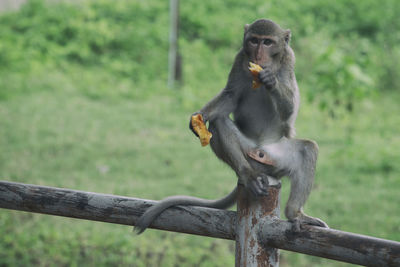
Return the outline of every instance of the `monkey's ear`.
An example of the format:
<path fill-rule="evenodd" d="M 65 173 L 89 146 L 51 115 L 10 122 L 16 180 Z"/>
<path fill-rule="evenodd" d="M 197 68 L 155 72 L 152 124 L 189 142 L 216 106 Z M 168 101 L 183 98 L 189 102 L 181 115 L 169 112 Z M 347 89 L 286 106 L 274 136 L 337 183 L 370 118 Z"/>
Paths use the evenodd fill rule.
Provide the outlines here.
<path fill-rule="evenodd" d="M 284 35 L 284 39 L 287 45 L 288 44 L 289 44 L 291 37 L 291 32 L 289 29 L 285 31 Z"/>
<path fill-rule="evenodd" d="M 250 25 L 249 24 L 245 24 L 244 29 L 245 34 L 248 30 Z"/>

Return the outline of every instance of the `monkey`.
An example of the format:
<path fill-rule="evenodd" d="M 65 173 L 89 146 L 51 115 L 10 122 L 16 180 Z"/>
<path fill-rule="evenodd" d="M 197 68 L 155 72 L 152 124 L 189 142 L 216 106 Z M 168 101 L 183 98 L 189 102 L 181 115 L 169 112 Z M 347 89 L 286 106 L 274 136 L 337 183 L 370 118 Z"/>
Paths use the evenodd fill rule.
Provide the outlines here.
<path fill-rule="evenodd" d="M 312 189 L 318 152 L 318 146 L 315 141 L 302 139 L 295 139 L 295 121 L 299 110 L 300 96 L 294 71 L 295 55 L 289 44 L 291 37 L 291 31 L 282 29 L 279 25 L 270 20 L 260 19 L 250 24 L 245 25 L 242 47 L 236 56 L 225 88 L 201 109 L 192 115 L 201 114 L 204 122 L 208 122 L 209 130 L 212 134 L 210 142 L 211 147 L 216 156 L 231 167 L 238 177 L 238 184 L 242 185 L 250 192 L 250 196 L 259 197 L 267 195 L 269 186 L 268 177 L 279 179 L 285 176 L 289 177 L 291 184 L 290 193 L 285 210 L 285 215 L 289 221 L 293 223 L 293 230 L 299 230 L 302 225 L 311 225 L 328 228 L 327 224 L 321 220 L 307 215 L 303 211 L 303 207 Z M 165 199 L 148 209 L 139 219 L 135 227 L 138 234 L 142 233 L 160 213 L 171 206 L 180 205 L 190 205 L 223 209 L 228 208 L 236 202 L 237 192 L 237 187 L 225 197 L 218 200 L 207 200 L 186 196 L 173 196 Z M 252 89 L 253 78 L 248 68 L 250 62 L 257 64 L 262 67 L 258 77 L 262 85 L 257 89 Z M 189 128 L 197 135 L 193 128 L 190 120 Z M 233 113 L 233 120 L 229 117 Z"/>

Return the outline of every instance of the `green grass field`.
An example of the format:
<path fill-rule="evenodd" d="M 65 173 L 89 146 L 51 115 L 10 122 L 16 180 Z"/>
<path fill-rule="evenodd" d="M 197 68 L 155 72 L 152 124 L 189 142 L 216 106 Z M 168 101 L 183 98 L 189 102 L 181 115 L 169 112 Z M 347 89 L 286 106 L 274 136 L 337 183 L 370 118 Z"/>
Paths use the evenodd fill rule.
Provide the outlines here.
<path fill-rule="evenodd" d="M 159 199 L 174 194 L 187 194 L 210 198 L 220 197 L 235 186 L 234 173 L 215 158 L 209 148 L 203 148 L 187 128 L 188 116 L 197 108 L 185 108 L 176 96 L 176 92 L 164 88 L 162 94 L 155 94 L 145 98 L 93 99 L 82 94 L 74 86 L 75 81 L 68 74 L 52 73 L 46 83 L 55 84 L 62 79 L 64 90 L 51 90 L 16 97 L 1 103 L 0 114 L 1 178 L 6 180 L 152 199 Z M 342 120 L 329 120 L 312 105 L 303 104 L 297 124 L 299 136 L 317 140 L 321 148 L 314 189 L 306 207 L 306 212 L 324 219 L 332 228 L 400 241 L 399 173 L 400 127 L 400 108 L 397 104 L 400 99 L 399 94 L 390 94 L 371 100 L 364 100 L 355 114 Z M 234 260 L 234 242 L 150 230 L 138 237 L 133 235 L 130 227 L 113 225 L 11 211 L 0 210 L 0 237 L 0 261 L 2 265 L 51 264 L 76 265 L 121 264 L 143 266 L 171 266 L 175 265 L 224 266 L 232 265 Z M 338 263 L 292 253 L 282 253 L 282 265 L 299 266 L 340 266 Z M 288 180 L 284 181 L 282 201 L 287 200 Z M 144 91 L 148 88 L 132 88 Z"/>
<path fill-rule="evenodd" d="M 250 21 L 264 11 L 252 14 L 253 7 L 230 6 L 239 22 L 215 30 L 222 32 L 223 39 L 213 36 L 212 26 L 224 9 L 223 4 L 216 4 L 216 11 L 209 4 L 196 6 L 198 13 L 209 12 L 210 16 L 188 16 L 190 8 L 182 6 L 182 30 L 181 51 L 184 57 L 184 86 L 174 90 L 166 88 L 168 5 L 160 0 L 153 3 L 121 1 L 117 6 L 103 0 L 91 6 L 75 7 L 33 5 L 18 12 L 0 16 L 0 67 L 0 179 L 11 181 L 151 199 L 160 199 L 177 193 L 216 199 L 229 192 L 236 184 L 235 174 L 214 156 L 209 147 L 202 148 L 198 140 L 188 129 L 188 118 L 221 89 L 224 85 L 241 37 L 242 21 Z M 308 101 L 311 95 L 317 99 L 336 95 L 323 86 L 333 81 L 347 90 L 364 77 L 358 71 L 352 79 L 348 72 L 336 74 L 336 69 L 328 76 L 326 66 L 341 67 L 324 56 L 323 72 L 312 74 L 314 60 L 308 56 L 319 40 L 311 29 L 315 22 L 310 16 L 301 18 L 309 27 L 293 26 L 293 45 L 296 49 L 299 84 L 303 95 L 297 126 L 298 137 L 316 140 L 320 148 L 315 185 L 305 208 L 306 213 L 322 219 L 335 229 L 400 241 L 400 93 L 396 83 L 397 69 L 393 67 L 392 80 L 385 80 L 385 85 L 393 85 L 383 89 L 378 75 L 389 74 L 373 62 L 357 62 L 345 57 L 352 71 L 357 63 L 362 70 L 378 69 L 369 76 L 375 80 L 369 86 L 380 93 L 367 93 L 358 98 L 352 95 L 353 112 L 349 112 L 338 106 L 334 113 L 324 107 L 324 102 Z M 133 235 L 131 227 L 14 211 L 0 210 L 0 266 L 234 266 L 234 242 L 201 237 L 150 230 L 139 236 Z M 334 261 L 282 251 L 281 266 L 351 266 Z M 281 19 L 287 25 L 295 20 L 278 12 L 276 0 L 266 6 L 276 11 L 273 19 Z M 289 181 L 284 179 L 281 206 L 287 201 Z M 376 53 L 366 55 L 371 58 L 382 52 L 382 47 L 372 47 Z M 387 58 L 396 58 L 398 45 Z M 136 22 L 143 27 L 137 30 L 129 26 Z M 232 16 L 225 15 L 226 22 L 234 23 Z M 312 32 L 302 38 L 295 36 L 301 33 Z M 157 40 L 149 40 L 150 34 L 157 35 Z M 340 99 L 346 100 L 349 94 L 339 95 Z M 147 23 L 154 18 L 157 25 Z M 144 44 L 148 50 L 137 48 Z M 154 17 L 155 10 L 161 15 Z"/>

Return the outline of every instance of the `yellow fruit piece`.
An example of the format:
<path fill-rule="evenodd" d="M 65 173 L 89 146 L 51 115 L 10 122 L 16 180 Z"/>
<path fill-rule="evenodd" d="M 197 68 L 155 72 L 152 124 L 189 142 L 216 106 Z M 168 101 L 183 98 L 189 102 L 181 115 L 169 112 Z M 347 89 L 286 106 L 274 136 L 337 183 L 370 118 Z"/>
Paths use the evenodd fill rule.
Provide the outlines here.
<path fill-rule="evenodd" d="M 211 132 L 209 132 L 203 120 L 203 118 L 201 114 L 197 114 L 192 116 L 192 120 L 191 121 L 193 130 L 198 134 L 202 147 L 208 145 L 212 136 Z"/>
<path fill-rule="evenodd" d="M 260 87 L 261 85 L 261 83 L 258 76 L 260 71 L 262 70 L 262 67 L 259 65 L 252 62 L 249 62 L 249 69 L 253 77 L 252 86 L 253 89 L 256 89 Z"/>

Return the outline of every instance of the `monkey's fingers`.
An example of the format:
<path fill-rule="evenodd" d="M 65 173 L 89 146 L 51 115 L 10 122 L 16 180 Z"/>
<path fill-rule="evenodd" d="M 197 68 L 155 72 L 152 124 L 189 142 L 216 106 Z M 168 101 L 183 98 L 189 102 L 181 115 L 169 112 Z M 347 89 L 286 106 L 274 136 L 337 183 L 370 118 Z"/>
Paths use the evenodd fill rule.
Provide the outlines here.
<path fill-rule="evenodd" d="M 256 178 L 257 179 L 251 179 L 251 180 L 248 184 L 248 188 L 252 194 L 256 197 L 268 196 L 268 189 L 269 185 L 268 176 L 261 174 L 261 175 Z"/>
<path fill-rule="evenodd" d="M 259 77 L 260 81 L 265 85 L 267 89 L 271 89 L 275 87 L 277 81 L 275 75 L 270 69 L 266 68 L 267 69 L 264 69 L 260 72 Z"/>
<path fill-rule="evenodd" d="M 257 161 L 263 164 L 275 166 L 275 162 L 266 155 L 265 152 L 264 152 L 260 150 L 253 150 L 249 152 L 248 151 L 248 156 Z"/>
<path fill-rule="evenodd" d="M 212 136 L 211 132 L 209 132 L 204 122 L 203 118 L 201 114 L 196 114 L 192 116 L 191 120 L 191 124 L 193 131 L 197 134 L 200 139 L 201 145 L 204 146 L 208 145 Z"/>

